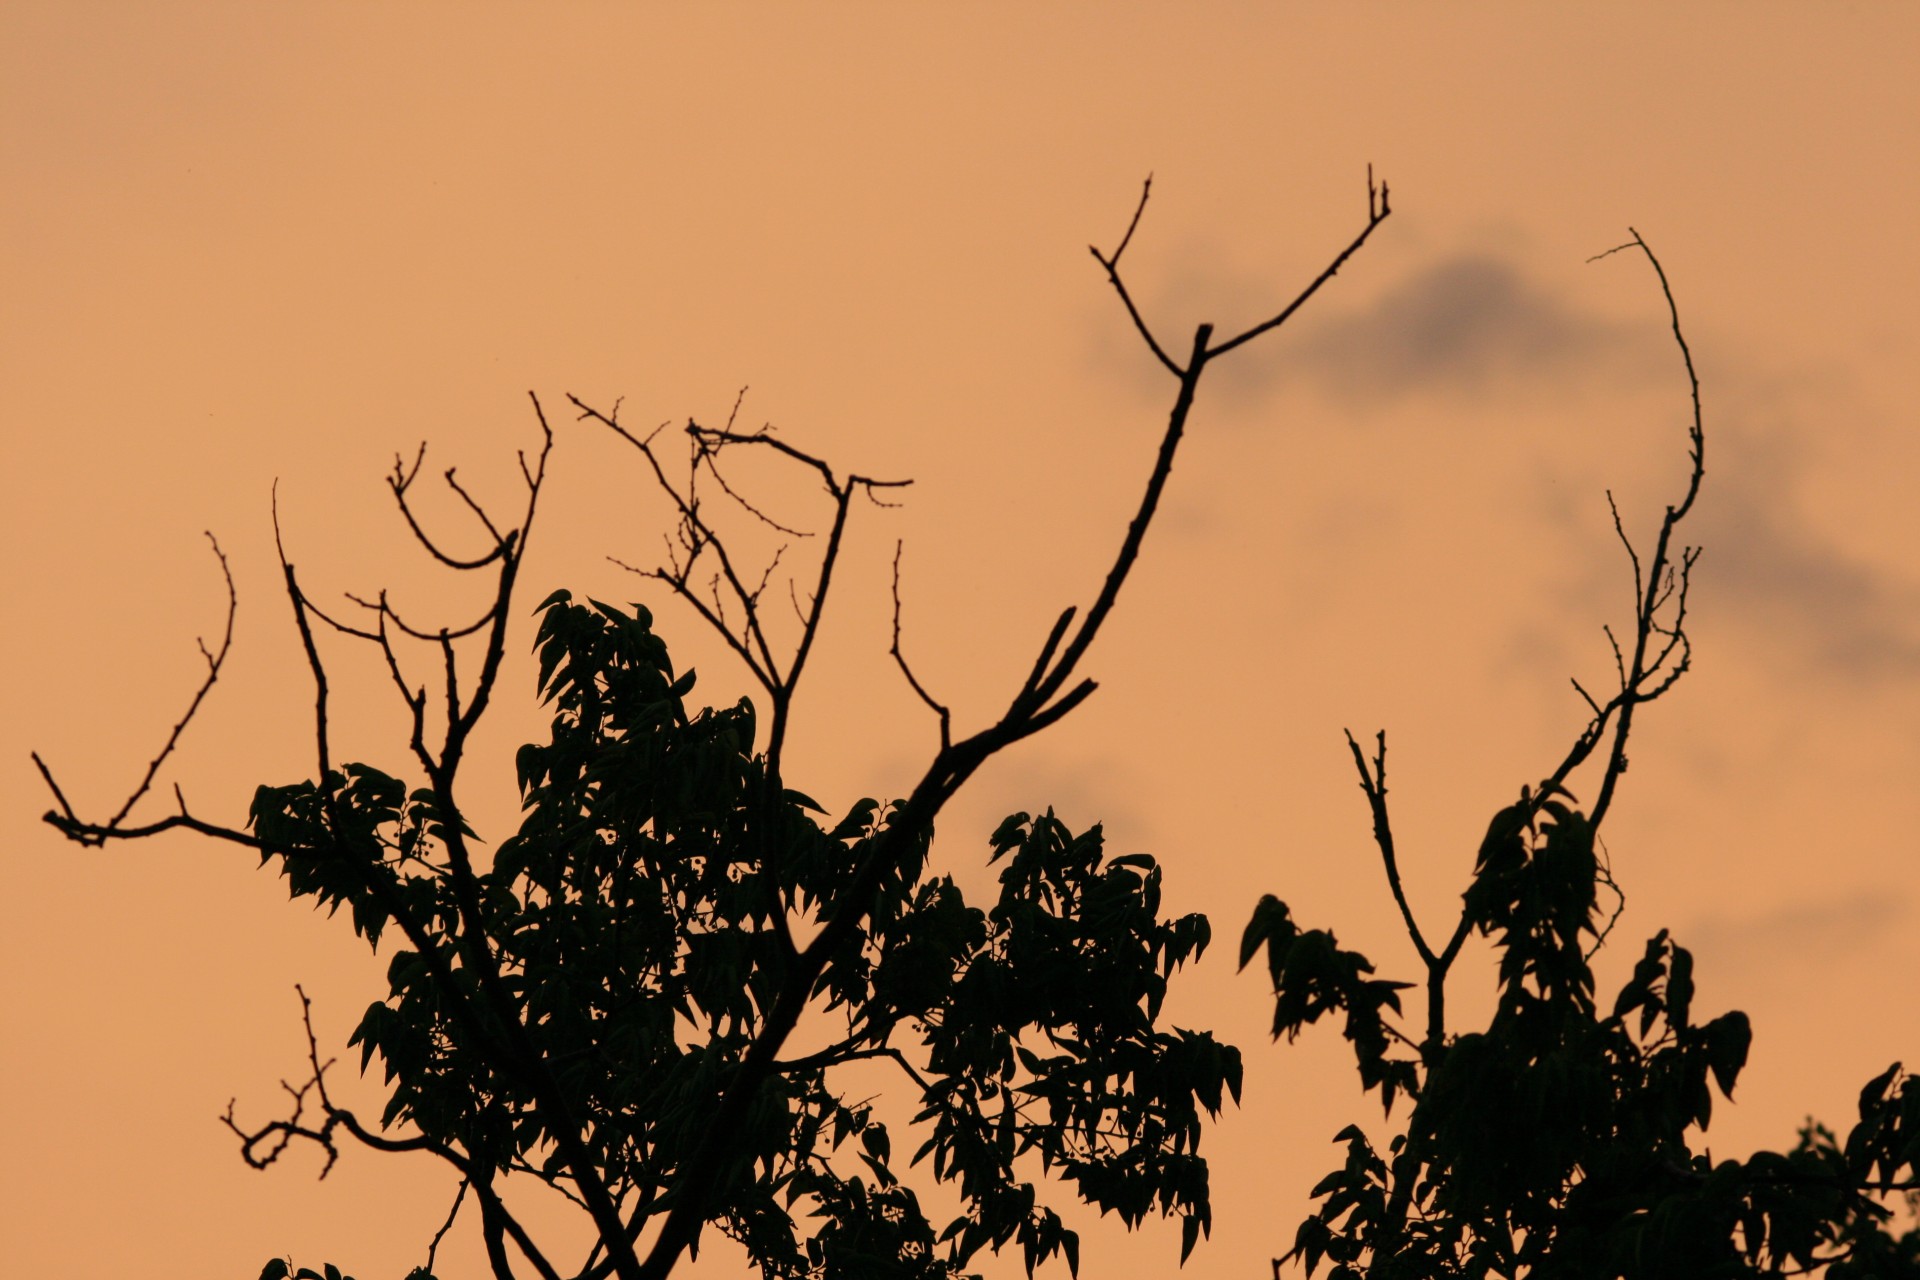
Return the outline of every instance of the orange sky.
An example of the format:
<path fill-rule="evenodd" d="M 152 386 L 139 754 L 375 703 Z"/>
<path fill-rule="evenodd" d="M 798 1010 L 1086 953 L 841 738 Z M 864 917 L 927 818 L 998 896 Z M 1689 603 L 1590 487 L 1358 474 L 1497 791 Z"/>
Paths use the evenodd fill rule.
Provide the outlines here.
<path fill-rule="evenodd" d="M 860 509 L 790 754 L 789 780 L 835 806 L 912 784 L 935 729 L 886 661 L 887 559 L 905 537 L 910 652 L 965 728 L 996 713 L 1058 608 L 1090 598 L 1143 481 L 1170 394 L 1084 249 L 1114 243 L 1148 170 L 1156 193 L 1126 266 L 1162 334 L 1245 324 L 1288 297 L 1363 225 L 1366 164 L 1393 182 L 1395 216 L 1299 322 L 1210 372 L 1160 525 L 1088 667 L 1102 690 L 1056 730 L 997 761 L 947 813 L 936 857 L 972 885 L 999 815 L 1048 805 L 1166 863 L 1170 909 L 1208 911 L 1221 944 L 1177 986 L 1170 1012 L 1244 1047 L 1247 1103 L 1212 1132 L 1217 1228 L 1187 1269 L 1198 1277 L 1265 1275 L 1349 1119 L 1373 1120 L 1335 1031 L 1273 1048 L 1263 981 L 1233 974 L 1233 943 L 1259 893 L 1274 891 L 1400 978 L 1413 976 L 1339 731 L 1390 731 L 1396 822 L 1415 908 L 1434 921 L 1454 908 L 1487 816 L 1555 762 L 1581 721 L 1567 675 L 1605 679 L 1603 624 L 1626 616 L 1630 582 L 1602 491 L 1643 531 L 1683 477 L 1685 395 L 1650 272 L 1628 256 L 1584 264 L 1638 226 L 1671 272 L 1705 385 L 1709 473 L 1699 513 L 1694 675 L 1643 719 L 1606 839 L 1631 903 L 1601 980 L 1615 987 L 1647 934 L 1668 926 L 1697 953 L 1704 1008 L 1747 1008 L 1758 1039 L 1737 1107 L 1716 1114 L 1715 1151 L 1787 1144 L 1806 1112 L 1843 1124 L 1858 1086 L 1896 1057 L 1920 1058 L 1914 843 L 1920 660 L 1915 433 L 1920 10 L 1890 5 L 1367 6 L 1188 5 L 718 6 L 698 17 L 633 6 L 11 4 L 0 15 L 0 411 L 6 430 L 8 740 L 0 787 L 10 873 L 0 904 L 0 1260 L 21 1276 L 251 1276 L 271 1253 L 331 1259 L 371 1280 L 418 1264 L 453 1185 L 433 1166 L 351 1151 L 323 1185 L 306 1155 L 265 1176 L 245 1169 L 215 1117 L 270 1118 L 303 1059 L 293 982 L 307 984 L 322 1039 L 341 1049 L 385 966 L 238 853 L 184 839 L 80 852 L 41 826 L 37 747 L 86 813 L 117 807 L 190 693 L 223 597 L 200 531 L 222 537 L 242 595 L 234 660 L 170 770 L 199 812 L 239 822 L 254 784 L 310 773 L 310 696 L 273 565 L 267 494 L 277 476 L 290 552 L 315 595 L 395 585 L 418 612 L 451 617 L 475 601 L 413 556 L 380 476 L 419 441 L 496 503 L 518 500 L 512 452 L 534 438 L 524 392 L 624 402 L 631 422 L 721 418 L 747 383 L 746 417 L 863 474 L 916 478 L 902 510 Z M 659 604 L 664 634 L 715 701 L 745 686 L 695 622 L 602 558 L 651 556 L 667 516 L 630 452 L 567 423 L 526 570 L 526 607 L 555 586 Z M 367 654 L 337 654 L 341 752 L 400 768 L 397 704 Z M 539 730 L 526 664 L 512 668 L 475 767 L 483 835 L 512 822 L 510 747 Z M 1173 1271 L 1178 1231 L 1086 1227 L 1087 1275 Z M 759 492 L 792 519 L 810 519 L 811 488 L 770 479 Z M 477 1242 L 461 1232 L 441 1274 L 479 1274 Z"/>

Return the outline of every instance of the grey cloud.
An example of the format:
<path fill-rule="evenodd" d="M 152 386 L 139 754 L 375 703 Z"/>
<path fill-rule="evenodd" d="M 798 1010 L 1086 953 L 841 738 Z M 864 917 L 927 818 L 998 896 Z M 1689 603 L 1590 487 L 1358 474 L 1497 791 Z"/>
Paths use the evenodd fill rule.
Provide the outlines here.
<path fill-rule="evenodd" d="M 1706 391 L 1709 473 L 1699 509 L 1684 533 L 1707 547 L 1694 598 L 1698 610 L 1728 619 L 1793 672 L 1867 687 L 1920 677 L 1920 580 L 1902 572 L 1895 557 L 1868 559 L 1840 545 L 1805 504 L 1801 481 L 1813 464 L 1806 442 L 1833 438 L 1858 416 L 1844 384 L 1743 356 L 1727 335 L 1695 334 L 1695 351 L 1708 353 L 1713 379 Z M 1679 396 L 1671 334 L 1661 322 L 1615 319 L 1494 248 L 1452 251 L 1362 304 L 1346 305 L 1339 289 L 1315 300 L 1258 359 L 1226 360 L 1209 373 L 1208 396 L 1255 406 L 1281 387 L 1301 388 L 1354 412 L 1354 418 L 1424 399 L 1461 404 L 1563 400 L 1585 388 L 1673 391 Z M 1150 313 L 1257 316 L 1270 302 L 1245 279 L 1188 279 L 1157 300 Z M 1560 476 L 1563 486 L 1619 484 L 1622 476 Z M 1518 637 L 1516 655 L 1544 662 L 1534 637 Z M 1125 366 L 1136 373 L 1144 367 L 1128 333 Z M 1157 402 L 1165 388 L 1155 378 L 1148 383 Z"/>
<path fill-rule="evenodd" d="M 1710 490 L 1703 496 L 1699 537 L 1707 546 L 1700 587 L 1703 607 L 1724 608 L 1799 669 L 1855 683 L 1920 676 L 1920 586 L 1880 566 L 1855 557 L 1828 539 L 1803 509 L 1795 482 L 1805 463 L 1794 441 L 1805 436 L 1806 426 L 1794 420 L 1764 432 L 1742 431 L 1727 442 L 1732 458 L 1709 471 Z"/>
<path fill-rule="evenodd" d="M 1471 251 L 1438 262 L 1359 309 L 1328 306 L 1309 316 L 1271 358 L 1222 366 L 1221 389 L 1242 397 L 1265 393 L 1271 384 L 1304 384 L 1349 404 L 1387 404 L 1417 395 L 1450 395 L 1469 399 L 1547 388 L 1564 395 L 1570 384 L 1641 382 L 1671 375 L 1663 337 L 1643 324 L 1614 321 L 1558 296 L 1508 262 L 1487 253 Z"/>

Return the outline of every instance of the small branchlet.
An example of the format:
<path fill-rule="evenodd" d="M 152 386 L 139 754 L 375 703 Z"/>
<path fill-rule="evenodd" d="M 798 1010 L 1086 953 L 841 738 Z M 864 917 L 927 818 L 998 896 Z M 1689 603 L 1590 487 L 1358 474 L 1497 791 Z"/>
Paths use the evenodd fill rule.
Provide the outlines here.
<path fill-rule="evenodd" d="M 208 670 L 181 718 L 176 722 L 162 746 L 149 763 L 140 780 L 117 811 L 103 824 L 91 824 L 81 821 L 47 764 L 36 751 L 30 757 L 60 807 L 45 814 L 43 819 L 67 837 L 85 846 L 98 847 L 121 831 L 125 820 L 148 789 L 218 680 L 231 648 L 237 607 L 237 594 L 229 562 L 213 533 L 205 533 L 221 570 L 227 593 L 227 611 L 219 649 L 210 652 L 202 638 L 195 641 Z M 176 787 L 175 794 L 183 818 L 187 814 L 184 801 Z"/>

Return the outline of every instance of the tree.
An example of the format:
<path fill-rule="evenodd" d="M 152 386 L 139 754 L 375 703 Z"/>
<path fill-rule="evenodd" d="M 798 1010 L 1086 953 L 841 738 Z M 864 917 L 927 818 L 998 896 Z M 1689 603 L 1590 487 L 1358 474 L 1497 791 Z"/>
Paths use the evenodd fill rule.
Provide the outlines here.
<path fill-rule="evenodd" d="M 391 1094 L 377 1123 L 335 1105 L 309 1018 L 309 1077 L 287 1117 L 252 1128 L 227 1115 L 248 1162 L 263 1168 L 296 1141 L 319 1144 L 331 1165 L 342 1135 L 378 1152 L 428 1151 L 453 1167 L 474 1199 L 494 1275 L 661 1280 L 713 1225 L 741 1243 L 766 1276 L 955 1274 L 982 1248 L 1018 1243 L 1028 1268 L 1059 1253 L 1076 1270 L 1078 1242 L 1028 1180 L 1034 1160 L 1131 1226 L 1153 1211 L 1182 1219 L 1183 1259 L 1211 1223 L 1200 1119 L 1241 1089 L 1239 1053 L 1206 1034 L 1158 1025 L 1168 978 L 1210 940 L 1204 917 L 1160 918 L 1160 867 L 1146 854 L 1106 858 L 1099 828 L 1074 833 L 1052 814 L 1012 814 L 991 836 L 1000 894 L 984 912 L 926 864 L 935 818 L 986 760 L 1070 714 L 1096 687 L 1077 673 L 1139 555 L 1209 364 L 1288 321 L 1389 217 L 1388 189 L 1370 177 L 1367 225 L 1293 301 L 1263 322 L 1222 341 L 1201 324 L 1182 359 L 1159 343 L 1125 287 L 1119 265 L 1145 210 L 1150 182 L 1114 252 L 1092 250 L 1141 339 L 1178 387 L 1142 499 L 1091 605 L 1062 612 L 999 718 L 962 737 L 902 650 L 897 551 L 892 652 L 905 679 L 939 720 L 940 748 L 909 795 L 888 805 L 864 799 L 835 820 L 789 783 L 784 754 L 794 694 L 816 639 L 853 505 L 906 484 L 843 472 L 769 434 L 687 424 L 687 478 L 673 479 L 655 439 L 570 396 L 580 416 L 631 443 L 678 515 L 666 564 L 647 571 L 717 631 L 759 685 L 763 702 L 690 712 L 693 673 L 677 673 L 649 613 L 552 592 L 538 607 L 539 695 L 555 709 L 550 738 L 517 754 L 524 821 L 487 856 L 467 818 L 459 780 L 476 724 L 493 701 L 553 435 L 537 397 L 541 447 L 520 460 L 526 505 L 505 530 L 448 470 L 444 478 L 486 531 L 490 551 L 454 556 L 420 524 L 409 498 L 425 457 L 397 464 L 388 484 L 416 540 L 449 571 L 493 575 L 492 603 L 476 621 L 446 628 L 411 624 L 380 593 L 348 619 L 321 609 L 280 547 L 283 580 L 315 689 L 313 778 L 259 789 L 243 824 L 216 824 L 188 810 L 136 825 L 130 817 L 218 678 L 232 638 L 233 579 L 226 633 L 190 706 L 120 810 L 103 823 L 80 819 L 42 762 L 58 807 L 46 820 L 82 846 L 188 829 L 276 862 L 294 894 L 340 909 L 372 947 L 397 934 L 386 998 L 371 1004 L 352 1037 L 365 1071 L 378 1058 Z M 727 483 L 722 455 L 767 450 L 821 481 L 832 505 L 795 647 L 784 654 L 769 638 L 761 603 L 780 557 L 753 572 L 712 523 L 698 486 L 795 539 Z M 335 760 L 329 741 L 330 682 L 320 639 L 329 632 L 377 648 L 411 717 L 412 785 L 393 767 Z M 897 1066 L 918 1098 L 916 1163 L 958 1190 L 964 1212 L 936 1226 L 898 1175 L 886 1126 L 833 1087 L 841 1068 L 872 1059 Z M 532 1179 L 568 1196 L 591 1223 L 596 1246 L 578 1265 L 551 1258 L 511 1209 L 507 1185 Z M 783 1057 L 809 1012 L 843 1027 L 825 1048 Z M 436 694 L 406 674 L 413 646 L 425 646 L 441 670 Z"/>
<path fill-rule="evenodd" d="M 1920 1210 L 1920 1081 L 1894 1064 L 1860 1091 L 1858 1122 L 1844 1140 L 1810 1121 L 1794 1150 L 1717 1162 L 1690 1149 L 1687 1132 L 1709 1126 L 1713 1086 L 1729 1099 L 1750 1051 L 1751 1025 L 1740 1011 L 1695 1023 L 1693 956 L 1661 929 L 1603 1017 L 1590 964 L 1625 906 L 1597 837 L 1628 767 L 1628 742 L 1637 709 L 1668 694 L 1692 663 L 1685 622 L 1696 548 L 1674 546 L 1704 480 L 1704 435 L 1698 379 L 1664 269 L 1638 233 L 1619 250 L 1639 251 L 1656 271 L 1691 388 L 1690 468 L 1682 497 L 1667 508 L 1644 563 L 1608 494 L 1616 531 L 1634 570 L 1635 622 L 1624 647 L 1607 629 L 1616 664 L 1616 691 L 1603 703 L 1574 681 L 1590 717 L 1554 770 L 1492 817 L 1452 932 L 1437 946 L 1417 921 L 1402 886 L 1388 806 L 1384 731 L 1371 757 L 1347 735 L 1390 893 L 1425 972 L 1420 983 L 1381 980 L 1365 955 L 1341 949 L 1331 931 L 1302 928 L 1277 896 L 1261 900 L 1241 940 L 1242 968 L 1264 949 L 1275 1002 L 1272 1035 L 1290 1039 L 1326 1014 L 1342 1014 L 1364 1089 L 1379 1092 L 1387 1117 L 1404 1097 L 1410 1109 L 1384 1153 L 1357 1123 L 1338 1132 L 1346 1160 L 1312 1190 L 1319 1204 L 1273 1272 L 1298 1259 L 1309 1276 L 1325 1261 L 1334 1280 L 1460 1277 L 1717 1277 L 1797 1275 L 1822 1266 L 1830 1279 L 1920 1277 L 1920 1226 L 1895 1236 L 1882 1198 L 1901 1191 Z M 1446 986 L 1469 935 L 1490 936 L 1497 956 L 1497 1005 L 1485 1030 L 1455 1034 L 1447 1023 Z M 1601 766 L 1591 810 L 1578 810 L 1568 780 L 1598 752 Z M 1401 1029 L 1402 990 L 1425 994 L 1425 1031 Z M 1601 923 L 1601 888 L 1616 894 L 1613 913 Z"/>

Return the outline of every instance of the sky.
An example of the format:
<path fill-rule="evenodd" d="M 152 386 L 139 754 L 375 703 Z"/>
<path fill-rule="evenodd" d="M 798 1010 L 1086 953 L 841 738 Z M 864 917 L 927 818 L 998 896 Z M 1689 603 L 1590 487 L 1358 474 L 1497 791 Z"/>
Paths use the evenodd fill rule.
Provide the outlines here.
<path fill-rule="evenodd" d="M 1115 244 L 1150 172 L 1154 193 L 1124 263 L 1130 289 L 1169 346 L 1276 311 L 1364 226 L 1367 166 L 1393 186 L 1393 217 L 1298 318 L 1208 371 L 1159 523 L 1086 667 L 1101 689 L 1065 722 L 990 764 L 944 815 L 937 865 L 983 892 L 987 835 L 1006 812 L 1047 808 L 1165 864 L 1168 910 L 1207 912 L 1218 943 L 1175 982 L 1167 1016 L 1243 1047 L 1246 1098 L 1208 1131 L 1217 1221 L 1188 1275 L 1267 1275 L 1351 1119 L 1380 1125 L 1333 1028 L 1273 1046 L 1263 978 L 1234 972 L 1234 940 L 1263 892 L 1403 979 L 1414 974 L 1341 734 L 1388 731 L 1395 825 L 1412 905 L 1432 933 L 1449 926 L 1487 818 L 1555 765 L 1583 721 L 1569 676 L 1604 684 L 1632 588 L 1605 494 L 1644 541 L 1685 480 L 1686 386 L 1652 272 L 1632 255 L 1587 260 L 1639 231 L 1666 264 L 1701 375 L 1708 435 L 1688 677 L 1641 719 L 1605 838 L 1628 904 L 1599 968 L 1607 991 L 1659 928 L 1696 952 L 1702 1013 L 1747 1009 L 1757 1032 L 1751 1065 L 1704 1140 L 1717 1155 L 1788 1145 L 1809 1113 L 1843 1127 L 1860 1084 L 1895 1059 L 1918 1060 L 1920 609 L 1916 316 L 1920 11 L 1897 4 L 766 6 L 15 3 L 0 15 L 0 418 L 7 443 L 2 804 L 9 891 L 0 896 L 0 1253 L 19 1274 L 250 1276 L 275 1253 L 393 1278 L 422 1261 L 454 1185 L 432 1162 L 349 1151 L 323 1183 L 311 1152 L 254 1173 L 218 1118 L 272 1119 L 305 1066 L 296 981 L 311 995 L 323 1051 L 341 1052 L 386 963 L 240 852 L 182 837 L 83 851 L 44 827 L 38 749 L 83 814 L 118 808 L 191 696 L 226 602 L 206 530 L 230 556 L 239 598 L 233 658 L 139 815 L 162 816 L 176 783 L 199 814 L 240 823 L 254 786 L 310 774 L 312 697 L 273 556 L 273 484 L 289 555 L 318 599 L 388 587 L 415 615 L 453 620 L 481 602 L 413 549 L 382 478 L 415 448 L 500 509 L 519 501 L 515 451 L 537 443 L 529 389 L 555 418 L 557 445 L 524 573 L 526 608 L 555 587 L 647 605 L 704 699 L 730 704 L 748 681 L 696 619 L 612 562 L 654 557 L 671 518 L 631 448 L 561 411 L 568 392 L 641 423 L 742 419 L 861 474 L 914 479 L 899 509 L 856 509 L 820 648 L 798 697 L 787 777 L 832 808 L 909 789 L 937 743 L 936 727 L 887 658 L 890 560 L 901 541 L 906 642 L 917 672 L 970 728 L 997 716 L 1059 609 L 1091 600 L 1141 490 L 1172 393 L 1085 248 Z M 512 829 L 512 748 L 541 731 L 523 625 L 471 767 L 481 834 Z M 369 654 L 332 648 L 340 754 L 401 769 L 401 708 Z M 1179 1231 L 1080 1214 L 1086 1274 L 1174 1274 Z M 819 490 L 770 470 L 747 478 L 770 512 L 818 522 Z M 1484 947 L 1467 951 L 1457 1017 L 1487 1009 Z M 440 1274 L 479 1274 L 477 1232 L 455 1227 Z M 425 508 L 453 540 L 480 536 L 445 495 Z M 738 1256 L 712 1248 L 691 1275 L 738 1275 Z"/>

